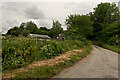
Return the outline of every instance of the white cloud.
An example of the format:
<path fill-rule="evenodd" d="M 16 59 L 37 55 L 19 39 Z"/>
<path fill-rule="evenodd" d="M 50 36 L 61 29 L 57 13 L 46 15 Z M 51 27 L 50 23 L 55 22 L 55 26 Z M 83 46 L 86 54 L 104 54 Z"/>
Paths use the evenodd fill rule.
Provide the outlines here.
<path fill-rule="evenodd" d="M 42 11 L 38 9 L 38 6 L 34 5 L 30 7 L 25 9 L 25 16 L 29 18 L 36 19 L 40 19 L 38 18 L 42 19 L 45 19 L 45 17 Z"/>
<path fill-rule="evenodd" d="M 2 30 L 5 32 L 9 29 L 15 26 L 19 26 L 20 24 L 20 23 L 32 20 L 33 21 L 39 26 L 37 27 L 44 26 L 48 28 L 50 28 L 52 25 L 52 20 L 58 20 L 63 24 L 62 27 L 66 28 L 64 24 L 65 18 L 66 20 L 67 15 L 72 14 L 86 14 L 92 11 L 94 7 L 95 7 L 101 2 L 101 0 L 97 0 L 96 2 L 92 0 L 93 1 L 87 0 L 78 0 L 81 2 L 10 2 L 8 0 L 4 0 L 3 6 L 2 10 L 3 10 L 2 20 L 3 22 L 3 26 Z M 104 2 L 112 2 L 113 0 L 102 0 L 103 3 Z M 6 2 L 4 1 L 8 1 L 9 2 Z M 14 1 L 16 0 L 11 0 Z M 34 0 L 29 0 L 32 1 Z M 20 0 L 22 1 L 24 0 Z M 116 1 L 118 0 L 115 0 Z"/>
<path fill-rule="evenodd" d="M 1 0 L 4 2 L 104 2 L 113 1 L 111 2 L 120 1 L 118 0 L 95 0 L 97 1 L 93 0 Z"/>

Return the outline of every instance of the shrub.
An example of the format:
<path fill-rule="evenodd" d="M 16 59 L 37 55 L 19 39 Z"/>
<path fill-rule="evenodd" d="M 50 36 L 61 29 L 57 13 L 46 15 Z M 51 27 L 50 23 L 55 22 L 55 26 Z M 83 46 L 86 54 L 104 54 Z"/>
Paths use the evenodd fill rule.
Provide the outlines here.
<path fill-rule="evenodd" d="M 40 41 L 34 38 L 28 37 L 18 36 L 20 37 L 12 37 L 14 38 L 6 37 L 6 38 L 2 40 L 2 62 L 3 70 L 7 69 L 11 69 L 20 67 L 31 63 L 36 60 L 43 59 L 47 59 L 51 58 L 55 56 L 58 56 L 63 53 L 69 50 L 77 49 L 83 47 L 84 45 L 88 45 L 89 42 L 87 41 L 70 40 L 60 41 L 54 41 L 56 40 L 50 41 Z"/>
<path fill-rule="evenodd" d="M 116 44 L 116 40 L 120 39 L 119 38 L 118 35 L 114 35 L 116 36 L 111 37 L 108 41 L 107 43 L 111 45 L 115 45 Z"/>
<path fill-rule="evenodd" d="M 35 56 L 36 47 L 35 45 L 36 41 L 35 43 L 35 39 L 32 38 L 28 39 L 30 38 L 20 37 L 14 37 L 14 38 L 2 40 L 2 61 L 3 69 L 11 68 L 15 68 L 19 66 L 17 65 L 24 65 L 26 63 L 30 63 L 34 60 Z"/>

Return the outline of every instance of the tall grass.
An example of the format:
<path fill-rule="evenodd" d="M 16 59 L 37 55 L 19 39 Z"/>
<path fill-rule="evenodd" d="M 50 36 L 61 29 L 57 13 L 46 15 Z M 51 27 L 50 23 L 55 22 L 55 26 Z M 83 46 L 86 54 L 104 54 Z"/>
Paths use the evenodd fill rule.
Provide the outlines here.
<path fill-rule="evenodd" d="M 96 45 L 97 45 L 104 48 L 111 50 L 120 54 L 120 45 L 110 45 L 106 43 L 98 41 L 97 43 L 97 41 L 93 41 L 93 44 Z"/>
<path fill-rule="evenodd" d="M 89 42 L 87 41 L 83 41 L 85 42 L 81 41 L 73 40 L 57 41 L 53 40 L 54 41 L 39 41 L 38 39 L 29 37 L 24 37 L 20 36 L 22 37 L 7 38 L 7 37 L 2 40 L 2 66 L 3 70 L 12 69 L 18 68 L 24 66 L 33 62 L 34 61 L 42 59 L 47 59 L 51 58 L 55 56 L 58 56 L 63 53 L 70 50 L 81 48 L 85 45 L 89 44 Z"/>
<path fill-rule="evenodd" d="M 75 63 L 76 62 L 85 57 L 90 53 L 92 49 L 91 44 L 87 45 L 86 47 L 82 48 L 80 48 L 84 51 L 82 52 L 78 52 L 77 55 L 72 55 L 70 56 L 70 60 L 65 60 L 65 62 L 64 63 L 60 62 L 62 63 L 57 63 L 56 65 L 50 66 L 43 66 L 37 67 L 28 71 L 22 72 L 16 75 L 13 79 L 22 79 L 27 78 L 31 79 L 36 78 L 43 80 L 47 80 L 48 78 L 48 80 L 52 78 L 53 76 L 57 74 L 64 69 L 74 65 Z"/>

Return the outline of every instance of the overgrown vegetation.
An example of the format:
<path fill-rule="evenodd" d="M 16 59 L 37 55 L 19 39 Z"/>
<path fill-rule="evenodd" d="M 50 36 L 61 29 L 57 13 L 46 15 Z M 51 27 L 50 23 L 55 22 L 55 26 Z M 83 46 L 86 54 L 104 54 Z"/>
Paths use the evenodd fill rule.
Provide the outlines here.
<path fill-rule="evenodd" d="M 95 40 L 101 41 L 110 45 L 115 45 L 115 41 L 120 39 L 120 23 L 119 21 L 120 17 L 119 13 L 120 13 L 118 8 L 115 3 L 100 3 L 102 4 L 97 4 L 99 5 L 95 8 L 94 9 L 94 10 L 91 14 L 90 12 L 90 17 L 93 22 L 93 33 L 94 33 L 92 38 Z"/>
<path fill-rule="evenodd" d="M 98 41 L 100 42 L 93 41 L 92 43 L 95 45 L 97 45 L 104 48 L 111 50 L 120 54 L 120 45 L 110 45 L 103 42 Z"/>
<path fill-rule="evenodd" d="M 74 39 L 80 40 L 84 40 L 89 37 L 93 34 L 92 31 L 93 30 L 92 26 L 92 22 L 88 16 L 84 15 L 75 15 L 77 14 L 68 16 L 68 18 L 66 20 L 67 29 L 66 33 L 67 39 L 71 39 L 74 40 L 72 39 L 76 40 Z"/>
<path fill-rule="evenodd" d="M 83 58 L 89 54 L 91 50 L 92 49 L 90 43 L 89 46 L 87 46 L 81 49 L 84 51 L 80 53 L 76 53 L 79 55 L 71 55 L 70 60 L 67 60 L 63 63 L 58 63 L 57 65 L 51 66 L 46 66 L 48 65 L 44 66 L 41 66 L 34 69 L 29 70 L 31 71 L 23 72 L 18 74 L 13 78 L 17 79 L 28 78 L 32 78 L 47 79 L 48 78 L 49 79 L 53 77 L 54 75 L 58 73 L 65 68 L 66 68 L 70 66 L 74 65 L 75 62 Z"/>
<path fill-rule="evenodd" d="M 12 38 L 6 37 L 6 38 L 2 40 L 2 50 L 3 48 L 2 55 L 2 63 L 3 69 L 12 69 L 20 67 L 30 63 L 36 60 L 43 59 L 48 59 L 53 57 L 54 56 L 58 56 L 63 53 L 70 50 L 80 48 L 88 44 L 88 42 L 86 41 L 80 41 L 74 40 L 76 41 L 71 40 L 59 41 L 52 40 L 54 41 L 40 41 L 35 38 L 28 37 L 24 37 L 20 36 L 22 37 L 16 37 Z"/>
<path fill-rule="evenodd" d="M 68 16 L 65 22 L 67 27 L 67 30 L 63 30 L 61 26 L 62 26 L 60 22 L 58 21 L 53 21 L 53 24 L 51 29 L 47 29 L 46 27 L 42 27 L 38 28 L 36 24 L 33 22 L 32 21 L 28 22 L 21 23 L 21 25 L 17 27 L 13 27 L 12 29 L 8 30 L 6 38 L 3 38 L 2 43 L 2 62 L 3 70 L 14 69 L 29 64 L 34 61 L 41 59 L 49 59 L 55 56 L 59 56 L 61 54 L 65 52 L 73 49 L 82 48 L 83 46 L 87 46 L 89 42 L 87 39 L 96 41 L 94 44 L 98 45 L 111 50 L 118 52 L 118 47 L 116 46 L 115 45 L 116 40 L 120 40 L 120 22 L 119 18 L 120 18 L 118 7 L 113 3 L 99 3 L 95 9 L 94 7 L 94 11 L 86 15 L 72 14 Z M 59 63 L 58 65 L 54 66 L 42 66 L 38 68 L 32 70 L 28 72 L 24 72 L 17 75 L 18 78 L 23 76 L 24 77 L 32 78 L 36 77 L 43 78 L 47 78 L 51 77 L 55 74 L 57 73 L 65 67 L 71 65 L 78 60 L 84 56 L 86 56 L 88 52 L 86 52 L 82 54 L 79 54 L 79 56 L 71 56 L 71 61 L 67 61 L 64 63 Z M 48 41 L 39 41 L 38 39 L 34 38 L 28 37 L 29 33 L 35 34 L 39 34 L 48 35 L 52 38 L 56 38 L 60 33 L 64 33 L 65 35 L 65 40 L 63 41 L 54 41 L 56 40 Z M 12 37 L 11 39 L 9 36 L 10 34 Z M 20 35 L 22 35 L 25 37 L 20 37 Z M 85 49 L 86 51 L 88 50 L 86 49 Z M 39 71 L 39 75 L 38 73 Z"/>

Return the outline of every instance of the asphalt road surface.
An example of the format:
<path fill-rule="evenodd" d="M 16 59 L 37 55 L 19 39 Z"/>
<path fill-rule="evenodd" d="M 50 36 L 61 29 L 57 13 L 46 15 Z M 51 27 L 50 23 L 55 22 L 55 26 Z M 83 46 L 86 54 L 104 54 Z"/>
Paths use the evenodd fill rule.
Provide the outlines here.
<path fill-rule="evenodd" d="M 93 45 L 93 47 L 92 45 L 93 49 L 90 55 L 86 58 L 82 60 L 77 62 L 75 65 L 69 68 L 64 70 L 57 75 L 53 77 L 56 78 L 118 78 L 118 53 L 116 53 L 106 49 Z"/>

